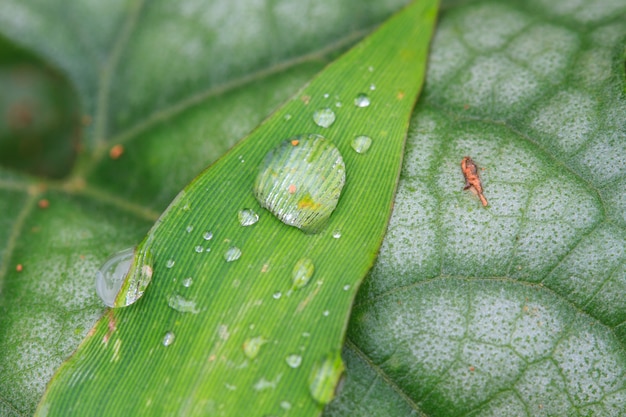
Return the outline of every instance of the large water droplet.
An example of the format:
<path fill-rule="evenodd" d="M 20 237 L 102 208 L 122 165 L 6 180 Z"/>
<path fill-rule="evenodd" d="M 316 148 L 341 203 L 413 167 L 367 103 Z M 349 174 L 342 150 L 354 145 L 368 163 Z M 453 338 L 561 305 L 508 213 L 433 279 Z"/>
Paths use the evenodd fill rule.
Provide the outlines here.
<path fill-rule="evenodd" d="M 169 346 L 173 343 L 175 339 L 175 335 L 173 332 L 169 331 L 164 335 L 162 342 L 164 346 Z"/>
<path fill-rule="evenodd" d="M 370 101 L 369 97 L 366 94 L 362 93 L 358 95 L 357 96 L 354 101 L 355 106 L 360 107 L 367 107 L 370 105 Z"/>
<path fill-rule="evenodd" d="M 125 307 L 135 302 L 140 298 L 151 281 L 153 272 L 151 251 L 144 249 L 135 256 L 135 248 L 130 248 L 115 254 L 105 261 L 101 268 L 97 271 L 95 281 L 97 293 L 105 304 L 110 307 Z"/>
<path fill-rule="evenodd" d="M 315 111 L 313 115 L 313 119 L 316 124 L 321 127 L 326 128 L 330 127 L 334 123 L 336 116 L 332 109 L 328 108 L 323 108 Z"/>
<path fill-rule="evenodd" d="M 238 212 L 238 216 L 239 222 L 242 226 L 249 226 L 254 224 L 258 222 L 259 218 L 258 214 L 253 211 L 254 210 L 248 209 L 243 209 Z"/>
<path fill-rule="evenodd" d="M 227 250 L 224 254 L 224 258 L 227 262 L 231 262 L 237 260 L 241 257 L 242 253 L 240 249 L 237 247 L 233 246 L 228 249 Z"/>
<path fill-rule="evenodd" d="M 292 271 L 292 276 L 293 284 L 292 289 L 297 290 L 307 285 L 314 272 L 314 265 L 311 259 L 307 258 L 302 258 L 296 262 Z"/>
<path fill-rule="evenodd" d="M 243 349 L 244 353 L 249 359 L 253 359 L 257 357 L 261 348 L 263 344 L 267 343 L 267 340 L 261 336 L 257 336 L 257 337 L 246 339 L 243 344 Z"/>
<path fill-rule="evenodd" d="M 351 146 L 357 153 L 362 154 L 366 153 L 369 150 L 372 143 L 372 139 L 368 136 L 362 135 L 358 136 L 357 136 L 351 141 Z"/>
<path fill-rule="evenodd" d="M 340 353 L 337 352 L 325 357 L 313 367 L 309 379 L 309 390 L 314 400 L 321 404 L 328 404 L 334 397 L 335 393 L 335 389 L 341 377 L 344 370 L 344 365 Z"/>
<path fill-rule="evenodd" d="M 268 153 L 254 184 L 255 195 L 261 206 L 266 208 L 285 224 L 297 227 L 308 233 L 315 233 L 320 231 L 336 207 L 345 181 L 345 165 L 339 150 L 331 143 L 319 135 L 309 135 L 305 137 L 298 137 L 282 142 L 279 146 Z"/>
<path fill-rule="evenodd" d="M 189 300 L 185 298 L 179 294 L 171 294 L 168 298 L 168 305 L 172 308 L 180 312 L 185 313 L 191 313 L 196 314 L 200 311 L 197 309 L 195 301 Z"/>
<path fill-rule="evenodd" d="M 286 362 L 289 367 L 293 368 L 297 368 L 301 365 L 302 361 L 302 357 L 296 354 L 292 354 L 286 357 Z"/>

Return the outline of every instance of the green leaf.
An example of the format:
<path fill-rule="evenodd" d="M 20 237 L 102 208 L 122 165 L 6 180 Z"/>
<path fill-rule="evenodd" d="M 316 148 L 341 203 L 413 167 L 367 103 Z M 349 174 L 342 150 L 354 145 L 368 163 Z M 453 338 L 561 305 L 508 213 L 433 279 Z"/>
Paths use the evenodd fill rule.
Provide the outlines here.
<path fill-rule="evenodd" d="M 342 395 L 326 409 L 326 416 L 466 416 L 626 416 L 626 123 L 624 56 L 626 33 L 626 6 L 621 2 L 601 1 L 590 3 L 559 1 L 503 2 L 479 1 L 443 11 L 434 40 L 424 94 L 414 115 L 394 211 L 377 263 L 361 288 L 354 308 L 345 349 L 347 380 Z M 464 180 L 459 163 L 467 154 L 477 162 L 488 206 L 484 208 L 473 192 L 463 190 Z"/>
<path fill-rule="evenodd" d="M 142 299 L 126 309 L 111 310 L 102 318 L 74 355 L 55 374 L 38 409 L 40 415 L 168 415 L 243 414 L 252 409 L 263 415 L 293 408 L 301 415 L 316 415 L 330 401 L 344 366 L 339 355 L 352 300 L 379 247 L 390 214 L 410 114 L 423 79 L 427 50 L 436 15 L 436 2 L 420 1 L 408 8 L 336 62 L 216 164 L 184 188 L 140 244 L 126 284 L 121 288 L 132 288 L 132 300 L 145 284 L 136 285 L 136 273 L 154 278 Z M 372 149 L 366 150 L 361 143 L 352 150 L 352 141 L 366 134 L 372 137 Z M 129 297 L 122 292 L 112 304 L 127 304 Z M 144 385 L 144 389 L 129 396 L 127 387 Z M 313 260 L 307 268 L 299 269 L 300 259 Z M 109 400 L 102 405 L 102 391 L 108 392 Z M 194 285 L 181 285 L 186 277 Z"/>

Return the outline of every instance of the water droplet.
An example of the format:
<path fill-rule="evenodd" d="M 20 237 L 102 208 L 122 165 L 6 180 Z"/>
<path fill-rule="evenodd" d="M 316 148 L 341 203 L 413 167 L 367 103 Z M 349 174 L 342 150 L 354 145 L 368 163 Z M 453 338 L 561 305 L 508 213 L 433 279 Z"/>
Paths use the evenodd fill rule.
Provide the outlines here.
<path fill-rule="evenodd" d="M 291 119 L 292 117 L 292 115 L 290 114 L 286 114 L 285 113 L 284 118 L 286 121 Z"/>
<path fill-rule="evenodd" d="M 296 354 L 292 354 L 286 357 L 286 362 L 289 367 L 293 368 L 297 368 L 301 365 L 302 361 L 302 357 Z"/>
<path fill-rule="evenodd" d="M 366 153 L 370 148 L 372 141 L 372 140 L 369 136 L 361 135 L 360 136 L 356 136 L 351 142 L 351 146 L 357 153 L 362 154 Z"/>
<path fill-rule="evenodd" d="M 341 238 L 342 235 L 340 230 L 337 229 L 333 231 L 332 236 L 333 238 L 337 239 Z"/>
<path fill-rule="evenodd" d="M 168 268 L 172 268 L 175 264 L 175 261 L 173 259 L 169 259 L 166 263 L 166 267 Z"/>
<path fill-rule="evenodd" d="M 373 72 L 374 71 L 374 67 L 373 66 L 369 66 L 368 69 L 369 72 Z"/>
<path fill-rule="evenodd" d="M 294 138 L 283 142 L 276 148 L 269 152 L 254 184 L 255 195 L 260 204 L 271 212 L 285 224 L 297 227 L 308 233 L 314 233 L 321 230 L 337 205 L 345 180 L 345 167 L 343 159 L 337 148 L 321 136 L 313 135 Z"/>
<path fill-rule="evenodd" d="M 193 278 L 191 277 L 187 277 L 182 281 L 182 285 L 187 288 L 189 288 L 193 283 Z"/>
<path fill-rule="evenodd" d="M 241 251 L 238 247 L 232 246 L 224 253 L 224 258 L 227 262 L 231 262 L 237 260 L 241 257 L 242 252 Z"/>
<path fill-rule="evenodd" d="M 276 299 L 280 299 L 282 297 L 282 293 L 279 291 L 280 292 L 276 292 L 273 294 L 273 298 Z"/>
<path fill-rule="evenodd" d="M 235 391 L 237 388 L 236 386 L 231 384 L 225 383 L 225 388 L 231 391 Z"/>
<path fill-rule="evenodd" d="M 369 97 L 365 94 L 361 93 L 355 98 L 354 102 L 355 106 L 360 107 L 367 107 L 370 105 L 370 101 Z"/>
<path fill-rule="evenodd" d="M 339 101 L 335 103 L 335 106 L 339 108 L 342 107 L 342 103 Z"/>
<path fill-rule="evenodd" d="M 371 91 L 374 91 L 376 88 L 375 84 L 371 84 L 369 88 Z"/>
<path fill-rule="evenodd" d="M 303 332 L 302 334 L 303 335 L 301 336 L 306 338 L 310 337 L 310 333 L 308 332 Z"/>
<path fill-rule="evenodd" d="M 350 284 L 347 284 L 343 286 L 343 290 L 346 291 L 347 291 L 351 288 Z"/>
<path fill-rule="evenodd" d="M 344 364 L 339 351 L 324 358 L 313 367 L 309 379 L 309 390 L 314 400 L 321 404 L 327 404 L 335 397 L 335 389 L 339 381 L 344 370 Z"/>
<path fill-rule="evenodd" d="M 164 335 L 162 342 L 164 346 L 169 346 L 173 343 L 175 339 L 175 335 L 173 332 L 169 331 Z"/>
<path fill-rule="evenodd" d="M 330 95 L 327 93 L 326 93 L 322 96 L 325 98 L 329 98 Z"/>
<path fill-rule="evenodd" d="M 330 313 L 329 310 L 325 310 L 323 313 L 323 314 L 325 317 L 329 316 Z"/>
<path fill-rule="evenodd" d="M 314 112 L 313 117 L 315 124 L 321 127 L 326 128 L 330 127 L 334 122 L 336 117 L 334 112 L 329 108 L 324 108 L 318 110 Z"/>
<path fill-rule="evenodd" d="M 205 250 L 204 249 L 202 246 L 198 245 L 197 246 L 196 245 L 194 249 L 196 253 L 201 253 Z"/>
<path fill-rule="evenodd" d="M 275 389 L 281 378 L 282 374 L 279 374 L 275 379 L 270 381 L 263 377 L 252 387 L 257 391 L 261 391 L 269 389 Z"/>
<path fill-rule="evenodd" d="M 193 231 L 193 225 L 188 225 L 186 228 L 186 232 L 189 233 Z"/>
<path fill-rule="evenodd" d="M 199 311 L 196 306 L 195 301 L 189 300 L 178 294 L 171 294 L 167 299 L 169 307 L 182 313 L 190 313 L 197 314 Z"/>
<path fill-rule="evenodd" d="M 254 210 L 248 209 L 243 209 L 238 212 L 238 216 L 239 222 L 242 226 L 249 226 L 254 224 L 258 222 L 259 218 L 258 214 L 253 211 Z"/>
<path fill-rule="evenodd" d="M 209 231 L 206 231 L 203 235 L 204 240 L 211 240 L 213 237 L 213 233 Z"/>
<path fill-rule="evenodd" d="M 153 272 L 152 261 L 152 256 L 149 250 L 143 250 L 138 253 L 136 258 L 134 248 L 130 248 L 123 251 L 118 252 L 106 260 L 100 269 L 96 273 L 95 283 L 97 293 L 104 303 L 106 305 L 110 307 L 125 307 L 135 302 L 140 298 L 151 281 Z"/>
<path fill-rule="evenodd" d="M 300 258 L 296 263 L 292 271 L 292 279 L 293 283 L 292 290 L 297 290 L 307 285 L 314 272 L 314 265 L 311 259 L 307 258 Z"/>
<path fill-rule="evenodd" d="M 261 348 L 263 344 L 267 343 L 267 340 L 261 336 L 257 336 L 257 337 L 246 339 L 243 344 L 243 349 L 244 353 L 249 359 L 253 359 L 257 357 Z"/>
<path fill-rule="evenodd" d="M 292 406 L 290 402 L 286 401 L 282 401 L 280 404 L 281 408 L 283 408 L 285 410 L 290 410 Z"/>
<path fill-rule="evenodd" d="M 230 335 L 230 333 L 228 329 L 228 326 L 224 324 L 221 324 L 218 328 L 218 334 L 220 338 L 221 339 L 225 341 L 229 339 Z"/>

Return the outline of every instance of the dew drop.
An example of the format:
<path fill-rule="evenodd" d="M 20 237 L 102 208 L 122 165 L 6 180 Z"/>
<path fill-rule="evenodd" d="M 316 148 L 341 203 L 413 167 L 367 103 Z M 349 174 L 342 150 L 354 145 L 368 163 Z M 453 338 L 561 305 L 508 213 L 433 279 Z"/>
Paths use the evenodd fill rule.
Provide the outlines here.
<path fill-rule="evenodd" d="M 209 231 L 206 231 L 203 235 L 204 240 L 211 240 L 213 237 L 213 233 Z"/>
<path fill-rule="evenodd" d="M 201 253 L 205 250 L 204 249 L 201 245 L 197 245 L 197 247 L 196 245 L 194 249 L 196 253 Z"/>
<path fill-rule="evenodd" d="M 326 93 L 322 96 L 325 98 L 329 98 L 331 96 L 327 93 Z"/>
<path fill-rule="evenodd" d="M 338 100 L 335 104 L 336 107 L 338 108 L 342 107 L 342 103 L 339 101 Z"/>
<path fill-rule="evenodd" d="M 164 335 L 162 342 L 164 346 L 169 346 L 173 343 L 175 339 L 175 335 L 173 332 L 169 331 Z"/>
<path fill-rule="evenodd" d="M 242 226 L 249 226 L 254 224 L 258 222 L 259 218 L 258 214 L 253 211 L 254 210 L 248 209 L 243 209 L 238 212 L 238 216 L 239 222 Z"/>
<path fill-rule="evenodd" d="M 193 283 L 193 278 L 191 277 L 187 277 L 182 281 L 182 285 L 187 288 L 189 288 Z"/>
<path fill-rule="evenodd" d="M 281 408 L 282 408 L 287 411 L 288 410 L 290 410 L 292 406 L 290 402 L 286 401 L 282 401 L 280 404 Z"/>
<path fill-rule="evenodd" d="M 314 272 L 314 265 L 312 260 L 308 258 L 300 258 L 296 263 L 292 271 L 292 281 L 293 283 L 292 290 L 297 290 L 307 285 Z"/>
<path fill-rule="evenodd" d="M 173 259 L 169 259 L 166 263 L 166 266 L 168 269 L 173 267 L 175 265 L 175 261 Z"/>
<path fill-rule="evenodd" d="M 343 290 L 346 291 L 350 290 L 351 287 L 350 284 L 347 284 L 343 286 Z"/>
<path fill-rule="evenodd" d="M 275 292 L 272 297 L 275 299 L 280 299 L 282 297 L 282 293 L 279 291 L 277 292 Z"/>
<path fill-rule="evenodd" d="M 328 315 L 329 317 L 330 311 L 328 310 L 326 310 L 323 312 L 323 316 L 327 317 Z"/>
<path fill-rule="evenodd" d="M 368 69 L 369 72 L 373 72 L 374 71 L 374 67 L 373 66 L 369 66 Z"/>
<path fill-rule="evenodd" d="M 137 301 L 142 295 L 151 281 L 153 273 L 152 256 L 150 250 L 143 250 L 135 256 L 135 248 L 129 248 L 113 255 L 105 261 L 101 268 L 97 271 L 95 281 L 96 289 L 97 293 L 104 303 L 106 305 L 110 307 L 125 307 Z"/>
<path fill-rule="evenodd" d="M 197 314 L 199 311 L 196 306 L 195 301 L 189 300 L 185 298 L 179 294 L 171 294 L 167 299 L 169 307 L 170 307 L 179 312 L 184 313 L 188 313 Z"/>
<path fill-rule="evenodd" d="M 376 88 L 375 84 L 371 84 L 369 88 L 371 91 L 374 91 Z"/>
<path fill-rule="evenodd" d="M 241 257 L 242 252 L 241 251 L 238 247 L 232 246 L 224 253 L 224 258 L 227 262 L 231 262 L 237 260 Z"/>
<path fill-rule="evenodd" d="M 335 397 L 335 389 L 342 375 L 345 368 L 340 353 L 337 352 L 325 357 L 312 368 L 309 378 L 309 387 L 310 393 L 314 400 L 321 404 L 327 404 Z"/>
<path fill-rule="evenodd" d="M 287 356 L 285 360 L 286 360 L 287 365 L 292 368 L 297 368 L 301 365 L 302 361 L 302 357 L 296 354 L 292 354 Z"/>
<path fill-rule="evenodd" d="M 360 136 L 356 136 L 351 142 L 351 146 L 357 153 L 362 154 L 366 153 L 370 148 L 372 141 L 372 140 L 369 136 L 361 135 Z"/>
<path fill-rule="evenodd" d="M 315 233 L 321 230 L 337 205 L 345 180 L 345 165 L 339 150 L 331 143 L 319 135 L 312 134 L 307 136 L 293 138 L 285 141 L 268 153 L 254 184 L 255 195 L 260 205 L 267 209 L 285 224 L 299 228 L 307 233 Z"/>
<path fill-rule="evenodd" d="M 193 231 L 193 225 L 188 225 L 186 228 L 186 232 L 189 233 Z"/>
<path fill-rule="evenodd" d="M 333 238 L 337 239 L 341 238 L 342 235 L 340 230 L 337 229 L 333 231 L 332 236 Z"/>
<path fill-rule="evenodd" d="M 361 93 L 355 98 L 354 102 L 355 106 L 360 107 L 367 107 L 370 105 L 370 101 L 369 97 L 365 94 Z"/>
<path fill-rule="evenodd" d="M 244 353 L 249 359 L 253 359 L 257 357 L 261 348 L 263 344 L 267 343 L 267 340 L 261 336 L 257 336 L 257 337 L 246 339 L 243 344 L 243 349 Z"/>
<path fill-rule="evenodd" d="M 324 108 L 318 110 L 314 112 L 313 117 L 315 124 L 321 127 L 326 128 L 330 127 L 334 123 L 336 116 L 332 109 L 328 108 Z"/>
<path fill-rule="evenodd" d="M 284 116 L 284 120 L 288 121 L 289 120 L 293 117 L 292 116 L 291 114 L 285 114 Z"/>

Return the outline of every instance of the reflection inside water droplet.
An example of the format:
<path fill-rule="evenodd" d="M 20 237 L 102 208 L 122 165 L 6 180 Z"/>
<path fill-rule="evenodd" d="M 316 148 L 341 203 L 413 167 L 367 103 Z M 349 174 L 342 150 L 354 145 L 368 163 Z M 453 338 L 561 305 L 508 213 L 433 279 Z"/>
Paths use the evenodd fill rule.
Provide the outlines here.
<path fill-rule="evenodd" d="M 367 107 L 370 105 L 370 101 L 369 97 L 366 94 L 362 93 L 355 98 L 354 102 L 355 106 L 360 107 Z"/>
<path fill-rule="evenodd" d="M 104 303 L 106 305 L 110 307 L 125 307 L 135 302 L 140 298 L 151 281 L 153 272 L 151 252 L 146 249 L 140 252 L 135 261 L 135 248 L 131 248 L 118 252 L 105 261 L 101 268 L 97 271 L 95 281 L 97 293 Z"/>
<path fill-rule="evenodd" d="M 296 263 L 292 271 L 292 281 L 293 283 L 292 290 L 297 290 L 307 285 L 314 272 L 314 265 L 311 259 L 307 258 L 300 258 Z"/>
<path fill-rule="evenodd" d="M 292 354 L 288 356 L 285 358 L 287 365 L 292 368 L 297 368 L 301 365 L 302 361 L 302 357 L 296 354 Z"/>
<path fill-rule="evenodd" d="M 324 108 L 318 110 L 314 112 L 313 117 L 314 123 L 321 127 L 326 128 L 331 126 L 334 122 L 336 117 L 334 112 L 329 108 Z"/>
<path fill-rule="evenodd" d="M 336 388 L 345 368 L 340 353 L 336 352 L 325 357 L 312 368 L 309 378 L 309 387 L 310 393 L 314 400 L 321 404 L 328 404 L 334 397 Z"/>
<path fill-rule="evenodd" d="M 175 335 L 173 332 L 169 331 L 164 335 L 162 342 L 164 346 L 169 346 L 173 343 L 175 339 Z"/>
<path fill-rule="evenodd" d="M 296 137 L 285 141 L 268 153 L 254 184 L 255 195 L 260 205 L 267 209 L 285 224 L 297 227 L 308 233 L 315 233 L 321 230 L 337 205 L 345 180 L 345 167 L 343 159 L 337 148 L 321 136 L 313 134 L 305 137 Z"/>
<path fill-rule="evenodd" d="M 195 301 L 189 300 L 185 298 L 179 294 L 171 294 L 168 298 L 168 306 L 178 311 L 184 313 L 189 313 L 196 314 L 200 311 L 197 309 Z"/>
<path fill-rule="evenodd" d="M 259 218 L 258 214 L 253 211 L 254 210 L 248 209 L 243 209 L 238 212 L 238 219 L 241 226 L 249 226 L 254 224 L 258 222 Z"/>
<path fill-rule="evenodd" d="M 240 249 L 238 247 L 232 246 L 224 253 L 224 258 L 227 262 L 231 262 L 237 260 L 241 257 L 242 253 Z"/>
<path fill-rule="evenodd" d="M 261 336 L 257 336 L 257 337 L 246 339 L 243 344 L 243 349 L 244 353 L 249 359 L 253 359 L 257 357 L 261 348 L 263 344 L 267 343 L 267 340 Z"/>
<path fill-rule="evenodd" d="M 366 153 L 369 150 L 372 143 L 372 139 L 369 136 L 361 135 L 354 138 L 351 143 L 351 146 L 357 153 L 362 154 Z"/>

